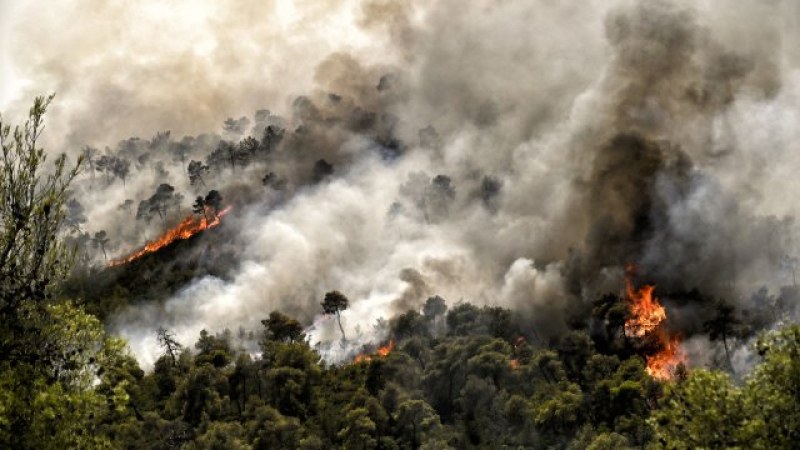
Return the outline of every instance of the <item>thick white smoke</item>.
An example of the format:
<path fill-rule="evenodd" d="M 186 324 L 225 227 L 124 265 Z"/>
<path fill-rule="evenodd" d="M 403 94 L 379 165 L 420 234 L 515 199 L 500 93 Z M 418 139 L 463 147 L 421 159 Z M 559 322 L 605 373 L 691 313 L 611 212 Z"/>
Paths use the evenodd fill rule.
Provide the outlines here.
<path fill-rule="evenodd" d="M 799 5 L 790 1 L 585 1 L 579 2 L 515 1 L 256 1 L 229 2 L 34 2 L 15 11 L 6 56 L 25 89 L 1 106 L 18 112 L 33 93 L 57 91 L 58 99 L 48 120 L 51 148 L 76 155 L 87 144 L 102 149 L 132 135 L 147 137 L 168 129 L 176 142 L 185 134 L 218 133 L 226 117 L 252 116 L 261 107 L 283 116 L 288 134 L 304 124 L 314 137 L 273 162 L 297 186 L 284 202 L 261 193 L 259 179 L 270 166 L 259 165 L 217 176 L 222 194 L 258 190 L 224 225 L 238 230 L 236 260 L 228 279 L 208 277 L 190 283 L 171 299 L 118 312 L 111 324 L 127 338 L 145 366 L 157 355 L 154 328 L 166 326 L 188 345 L 201 330 L 256 326 L 277 308 L 316 325 L 308 331 L 314 341 L 336 341 L 339 327 L 319 315 L 323 293 L 337 288 L 353 302 L 342 318 L 348 337 L 356 343 L 383 338 L 373 325 L 438 293 L 448 300 L 512 307 L 542 335 L 559 333 L 574 304 L 586 304 L 598 294 L 618 290 L 625 258 L 636 258 L 653 276 L 676 289 L 705 288 L 744 304 L 762 284 L 775 289 L 788 281 L 775 262 L 782 254 L 795 255 L 792 218 L 798 214 L 797 150 L 800 97 Z M 145 227 L 117 208 L 127 199 L 146 199 L 160 182 L 170 182 L 189 199 L 198 193 L 185 176 L 185 163 L 169 158 L 161 146 L 151 151 L 166 172 L 143 169 L 98 191 L 87 176 L 79 185 L 90 231 L 105 229 L 116 238 L 110 248 L 119 254 L 164 228 L 158 220 Z M 404 145 L 403 156 L 388 161 L 374 150 L 386 143 L 345 123 L 367 109 Z M 301 158 L 334 162 L 334 176 L 316 185 L 303 184 Z M 201 160 L 220 138 L 211 136 L 191 157 Z M 652 175 L 643 180 L 626 178 L 630 172 Z M 642 226 L 641 211 L 654 211 Z"/>

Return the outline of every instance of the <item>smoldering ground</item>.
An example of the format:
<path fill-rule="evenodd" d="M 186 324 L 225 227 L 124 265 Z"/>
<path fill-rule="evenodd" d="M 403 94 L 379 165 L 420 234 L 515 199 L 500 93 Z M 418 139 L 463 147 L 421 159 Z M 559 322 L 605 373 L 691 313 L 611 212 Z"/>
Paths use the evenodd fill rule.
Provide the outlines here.
<path fill-rule="evenodd" d="M 87 144 L 118 155 L 115 139 L 173 129 L 167 143 L 139 142 L 150 156 L 124 181 L 97 188 L 87 175 L 77 187 L 91 231 L 105 229 L 116 239 L 111 248 L 121 254 L 167 227 L 166 221 L 136 222 L 116 208 L 126 200 L 147 198 L 161 182 L 170 182 L 188 201 L 212 187 L 236 204 L 236 215 L 225 222 L 235 239 L 209 244 L 230 247 L 238 256 L 223 278 L 197 279 L 165 302 L 120 311 L 112 321 L 145 364 L 156 354 L 154 327 L 167 326 L 188 344 L 202 328 L 253 326 L 275 308 L 317 325 L 309 332 L 315 341 L 337 340 L 337 326 L 318 317 L 323 293 L 338 288 L 353 301 L 342 320 L 354 343 L 383 338 L 372 328 L 376 320 L 422 304 L 429 295 L 514 308 L 520 320 L 543 337 L 561 334 L 570 318 L 605 292 L 620 292 L 624 263 L 638 263 L 641 277 L 668 294 L 697 290 L 747 308 L 762 285 L 776 293 L 791 280 L 781 261 L 796 253 L 794 214 L 798 99 L 797 6 L 792 2 L 593 1 L 589 2 L 490 1 L 446 2 L 277 2 L 261 7 L 245 0 L 228 7 L 180 4 L 160 9 L 146 2 L 105 4 L 112 21 L 86 32 L 45 33 L 67 20 L 84 18 L 84 10 L 65 2 L 38 16 L 35 37 L 17 25 L 19 39 L 28 38 L 37 52 L 13 52 L 33 88 L 59 91 L 59 102 L 50 119 L 53 148 L 77 153 Z M 191 185 L 186 176 L 186 160 L 203 160 L 225 140 L 261 139 L 268 122 L 285 130 L 268 155 L 244 167 L 221 167 L 201 185 Z M 184 134 L 211 133 L 190 141 L 183 161 L 168 154 Z M 227 116 L 250 118 L 230 121 L 222 131 L 217 127 Z"/>

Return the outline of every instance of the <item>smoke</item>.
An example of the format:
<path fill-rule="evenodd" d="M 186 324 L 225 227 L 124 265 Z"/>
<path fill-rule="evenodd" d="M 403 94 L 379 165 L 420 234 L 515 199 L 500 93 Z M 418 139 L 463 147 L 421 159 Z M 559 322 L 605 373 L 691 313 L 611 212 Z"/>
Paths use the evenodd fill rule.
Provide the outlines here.
<path fill-rule="evenodd" d="M 676 302 L 691 289 L 753 309 L 752 294 L 765 285 L 773 293 L 790 282 L 780 263 L 796 253 L 797 161 L 800 66 L 799 6 L 789 1 L 694 2 L 682 1 L 590 1 L 575 3 L 536 1 L 421 2 L 411 1 L 238 1 L 223 7 L 214 2 L 80 2 L 26 7 L 16 14 L 11 60 L 28 85 L 24 93 L 56 90 L 58 100 L 48 122 L 51 147 L 77 156 L 87 144 L 100 149 L 97 154 L 123 155 L 134 164 L 126 180 L 85 175 L 74 188 L 85 210 L 87 231 L 107 230 L 112 254 L 124 254 L 187 214 L 193 198 L 215 188 L 237 208 L 223 222 L 225 242 L 203 241 L 236 255 L 217 275 L 195 279 L 167 300 L 116 312 L 111 325 L 127 337 L 145 366 L 157 354 L 153 330 L 161 325 L 175 331 L 182 343 L 194 342 L 200 329 L 255 327 L 277 308 L 306 322 L 313 342 L 335 342 L 339 326 L 321 316 L 320 302 L 327 291 L 340 290 L 352 301 L 341 319 L 352 344 L 383 338 L 378 320 L 420 305 L 431 295 L 441 295 L 452 305 L 460 301 L 509 307 L 539 336 L 558 336 L 577 312 L 586 310 L 599 295 L 620 290 L 624 263 L 638 263 L 641 275 Z M 189 160 L 203 161 L 249 135 L 260 141 L 263 152 L 244 163 L 218 163 L 200 183 L 191 184 L 185 170 Z M 185 196 L 165 219 L 134 220 L 135 206 L 167 181 Z M 342 359 L 350 349 L 327 345 L 326 358 Z M 171 135 L 115 143 L 130 136 L 151 136 L 168 129 Z M 118 208 L 129 198 L 135 202 L 133 211 Z M 707 345 L 701 336 L 692 339 L 693 348 Z M 269 126 L 281 131 L 264 138 Z"/>

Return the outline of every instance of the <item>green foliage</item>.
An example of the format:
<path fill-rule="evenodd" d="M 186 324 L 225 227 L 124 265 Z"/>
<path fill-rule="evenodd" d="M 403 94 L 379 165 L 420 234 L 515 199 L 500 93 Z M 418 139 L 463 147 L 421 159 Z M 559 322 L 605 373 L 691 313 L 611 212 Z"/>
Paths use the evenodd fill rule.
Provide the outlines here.
<path fill-rule="evenodd" d="M 125 417 L 130 397 L 128 390 L 130 380 L 120 375 L 130 369 L 131 360 L 124 352 L 124 344 L 119 340 L 107 337 L 99 321 L 72 304 L 56 298 L 58 285 L 70 269 L 71 255 L 59 238 L 64 219 L 68 185 L 78 172 L 81 160 L 71 169 L 67 169 L 65 155 L 57 157 L 52 167 L 45 167 L 46 154 L 38 144 L 43 128 L 44 114 L 53 96 L 36 98 L 25 125 L 12 128 L 0 118 L 0 145 L 2 152 L 0 163 L 0 298 L 0 391 L 0 447 L 49 449 L 62 448 L 108 448 L 112 443 L 102 423 Z"/>
<path fill-rule="evenodd" d="M 287 316 L 277 311 L 272 311 L 268 319 L 261 321 L 265 328 L 264 337 L 266 341 L 289 342 L 293 342 L 302 341 L 305 337 L 302 326 L 298 321 Z"/>
<path fill-rule="evenodd" d="M 664 402 L 665 407 L 656 412 L 653 419 L 658 436 L 662 436 L 665 448 L 675 449 L 708 448 L 730 448 L 739 446 L 741 437 L 739 434 L 744 424 L 744 398 L 741 391 L 734 386 L 729 376 L 721 373 L 699 370 L 694 372 L 682 383 L 669 387 Z"/>
<path fill-rule="evenodd" d="M 43 356 L 40 328 L 49 320 L 46 306 L 56 285 L 67 273 L 70 263 L 70 255 L 66 247 L 57 238 L 64 217 L 68 186 L 79 170 L 81 161 L 72 169 L 67 168 L 65 155 L 58 156 L 48 171 L 43 167 L 48 157 L 38 143 L 44 127 L 44 114 L 53 97 L 36 97 L 25 125 L 12 128 L 0 117 L 0 146 L 2 153 L 0 164 L 0 251 L 0 319 L 4 326 L 0 330 L 0 360 L 23 360 L 28 364 Z"/>
<path fill-rule="evenodd" d="M 763 361 L 745 381 L 744 385 L 736 386 L 727 374 L 700 370 L 691 372 L 685 381 L 669 386 L 659 408 L 651 420 L 659 438 L 661 447 L 670 449 L 715 448 L 794 449 L 800 434 L 800 406 L 797 401 L 797 393 L 800 388 L 800 326 L 792 325 L 776 332 L 768 333 L 759 339 L 756 348 L 764 357 Z"/>
<path fill-rule="evenodd" d="M 775 448 L 789 448 L 800 440 L 800 403 L 797 396 L 800 391 L 800 325 L 791 325 L 777 332 L 765 335 L 757 342 L 757 350 L 764 355 L 764 361 L 754 372 L 747 382 L 747 397 L 748 407 L 758 413 L 755 423 L 748 426 L 749 431 L 759 442 L 770 443 Z"/>
<path fill-rule="evenodd" d="M 106 336 L 99 320 L 55 294 L 69 267 L 69 253 L 58 237 L 61 226 L 75 230 L 81 223 L 80 207 L 73 205 L 71 219 L 65 222 L 66 188 L 78 169 L 68 170 L 62 156 L 47 173 L 41 170 L 46 156 L 37 144 L 49 98 L 35 101 L 28 123 L 13 131 L 0 120 L 3 157 L 0 168 L 0 321 L 0 448 L 249 449 L 443 449 L 546 448 L 550 449 L 703 448 L 792 449 L 800 439 L 800 327 L 794 326 L 761 337 L 756 348 L 764 360 L 740 386 L 723 373 L 697 370 L 673 383 L 654 382 L 644 371 L 644 362 L 620 336 L 626 315 L 625 304 L 612 295 L 595 302 L 593 315 L 602 323 L 594 333 L 574 329 L 547 346 L 520 328 L 511 310 L 460 303 L 448 310 L 442 297 L 431 296 L 420 311 L 408 311 L 390 320 L 389 334 L 397 345 L 390 355 L 359 364 L 326 365 L 304 339 L 302 323 L 275 310 L 266 318 L 257 356 L 235 345 L 229 331 L 213 335 L 204 329 L 195 343 L 184 348 L 166 328 L 156 334 L 164 352 L 149 373 L 142 372 L 121 340 Z M 222 142 L 209 163 L 217 168 L 243 166 L 276 146 L 282 133 L 269 127 L 262 142 L 246 138 L 238 145 Z M 721 303 L 704 328 L 727 349 L 740 324 L 732 309 Z M 162 185 L 141 208 L 142 216 L 157 214 L 164 218 L 176 198 L 170 185 Z M 323 313 L 334 315 L 345 339 L 340 317 L 350 301 L 338 291 L 330 291 L 321 302 Z M 222 205 L 221 195 L 213 190 L 195 204 L 197 214 L 216 214 Z M 94 242 L 103 252 L 109 237 L 100 232 L 73 237 L 73 244 Z M 192 185 L 202 184 L 209 167 L 195 161 L 188 165 Z M 128 168 L 100 159 L 97 167 L 124 180 Z M 94 281 L 107 275 L 87 271 L 78 293 L 91 295 Z M 453 195 L 448 179 L 438 176 L 433 185 L 443 201 Z M 122 301 L 129 293 L 94 295 L 102 305 Z"/>
<path fill-rule="evenodd" d="M 106 337 L 99 321 L 69 303 L 60 303 L 48 306 L 53 323 L 41 329 L 51 346 L 55 346 L 60 357 L 36 366 L 3 362 L 0 366 L 0 440 L 4 447 L 21 448 L 100 448 L 110 447 L 110 440 L 104 433 L 102 421 L 126 417 L 130 397 L 129 389 L 136 380 L 119 376 L 129 371 L 132 360 L 125 352 L 123 342 L 114 338 Z"/>
<path fill-rule="evenodd" d="M 799 414 L 794 395 L 800 382 L 798 365 L 800 330 L 795 326 L 763 337 L 757 345 L 765 360 L 740 387 L 726 374 L 701 370 L 691 371 L 685 379 L 663 385 L 646 375 L 642 358 L 597 353 L 585 333 L 568 333 L 552 350 L 492 336 L 491 328 L 471 329 L 466 336 L 448 335 L 433 340 L 425 329 L 399 340 L 392 354 L 366 363 L 326 366 L 304 340 L 294 341 L 283 332 L 295 320 L 274 312 L 267 321 L 262 355 L 254 357 L 230 345 L 230 333 L 201 333 L 192 353 L 184 350 L 173 363 L 168 354 L 158 360 L 152 373 L 143 373 L 123 350 L 122 342 L 102 337 L 98 322 L 63 303 L 57 313 L 66 321 L 51 332 L 69 336 L 61 340 L 65 350 L 83 349 L 59 373 L 61 383 L 41 386 L 30 428 L 76 448 L 228 448 L 251 449 L 295 448 L 316 449 L 514 448 L 593 449 L 662 448 L 792 448 Z M 475 308 L 472 323 L 491 323 L 492 309 Z M 0 412 L 21 407 L 4 389 Z M 36 444 L 48 449 L 48 440 L 36 439 Z M 226 355 L 220 364 L 213 361 L 218 354 Z"/>
<path fill-rule="evenodd" d="M 342 341 L 346 340 L 345 332 L 341 322 L 341 312 L 347 309 L 349 305 L 349 301 L 345 295 L 338 291 L 331 291 L 326 294 L 321 305 L 325 314 L 335 314 L 342 336 Z"/>

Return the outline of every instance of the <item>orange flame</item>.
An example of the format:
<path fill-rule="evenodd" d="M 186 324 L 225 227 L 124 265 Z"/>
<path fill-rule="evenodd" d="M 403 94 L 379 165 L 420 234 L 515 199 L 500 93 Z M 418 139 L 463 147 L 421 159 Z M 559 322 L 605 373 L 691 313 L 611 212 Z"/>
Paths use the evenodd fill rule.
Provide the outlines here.
<path fill-rule="evenodd" d="M 354 358 L 353 363 L 358 364 L 365 362 L 368 362 L 372 360 L 372 356 L 365 354 L 359 354 Z"/>
<path fill-rule="evenodd" d="M 662 380 L 671 380 L 675 374 L 675 370 L 680 363 L 685 363 L 685 356 L 680 347 L 681 340 L 679 336 L 669 336 L 660 324 L 667 318 L 665 309 L 653 294 L 655 286 L 651 285 L 646 285 L 637 290 L 633 286 L 631 276 L 635 270 L 634 266 L 628 265 L 625 282 L 626 292 L 631 317 L 624 324 L 625 336 L 641 338 L 652 334 L 655 330 L 661 349 L 656 354 L 647 356 L 647 363 L 646 372 L 654 378 Z"/>
<path fill-rule="evenodd" d="M 374 356 L 386 357 L 393 351 L 395 344 L 393 340 L 390 340 L 388 344 L 384 346 L 378 348 L 374 354 Z M 357 364 L 372 361 L 373 355 L 363 354 L 363 353 L 355 356 L 352 363 Z"/>
<path fill-rule="evenodd" d="M 628 319 L 625 324 L 625 332 L 627 336 L 643 337 L 658 327 L 660 323 L 666 319 L 666 312 L 664 308 L 653 295 L 655 286 L 651 285 L 646 285 L 638 290 L 634 289 L 630 278 L 626 278 L 626 292 L 630 307 L 631 318 Z"/>
<path fill-rule="evenodd" d="M 663 349 L 654 355 L 647 357 L 647 363 L 646 372 L 654 378 L 662 380 L 670 380 L 674 378 L 677 367 L 681 364 L 685 364 L 686 359 L 685 355 L 680 346 L 681 339 L 677 336 L 660 336 L 663 345 Z"/>
<path fill-rule="evenodd" d="M 178 240 L 185 240 L 198 233 L 207 229 L 213 228 L 220 224 L 221 218 L 225 216 L 232 208 L 232 206 L 228 206 L 215 215 L 213 219 L 209 221 L 205 216 L 198 219 L 193 215 L 187 216 L 181 223 L 169 230 L 160 237 L 154 241 L 147 243 L 144 248 L 125 257 L 110 261 L 108 265 L 111 267 L 131 262 L 143 256 L 157 251 Z"/>
<path fill-rule="evenodd" d="M 390 340 L 388 344 L 385 346 L 381 347 L 377 350 L 376 354 L 382 357 L 386 357 L 387 356 L 393 351 L 395 344 L 393 340 Z"/>

